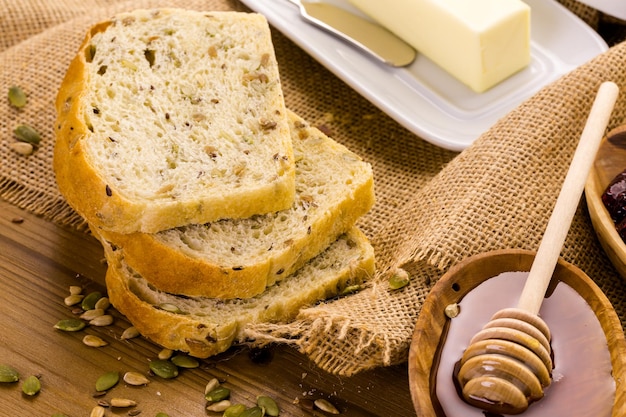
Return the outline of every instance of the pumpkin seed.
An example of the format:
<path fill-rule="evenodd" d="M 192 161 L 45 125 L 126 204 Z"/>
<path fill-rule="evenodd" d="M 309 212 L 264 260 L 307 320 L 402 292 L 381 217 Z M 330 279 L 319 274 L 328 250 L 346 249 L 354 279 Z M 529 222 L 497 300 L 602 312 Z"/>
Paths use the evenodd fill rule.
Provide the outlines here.
<path fill-rule="evenodd" d="M 101 406 L 96 406 L 91 410 L 90 417 L 103 417 L 105 414 L 105 408 Z"/>
<path fill-rule="evenodd" d="M 135 372 L 126 372 L 124 375 L 123 379 L 127 384 L 135 386 L 143 385 L 147 385 L 150 381 L 145 375 Z"/>
<path fill-rule="evenodd" d="M 17 86 L 10 86 L 8 93 L 8 98 L 11 105 L 16 108 L 21 108 L 25 106 L 27 102 L 27 98 L 24 92 L 21 87 Z"/>
<path fill-rule="evenodd" d="M 166 360 L 157 359 L 151 361 L 149 366 L 151 371 L 156 375 L 162 378 L 169 379 L 174 378 L 178 375 L 179 371 L 177 366 L 170 361 Z"/>
<path fill-rule="evenodd" d="M 246 409 L 243 413 L 242 413 L 238 416 L 241 417 L 263 417 L 264 413 L 262 408 L 258 406 L 257 406 Z"/>
<path fill-rule="evenodd" d="M 63 319 L 57 322 L 53 327 L 62 331 L 73 332 L 80 331 L 86 327 L 86 323 L 80 319 Z"/>
<path fill-rule="evenodd" d="M 225 410 L 224 413 L 222 417 L 240 417 L 242 413 L 246 410 L 246 406 L 242 404 L 234 404 L 236 405 L 232 405 Z"/>
<path fill-rule="evenodd" d="M 37 145 L 41 142 L 41 137 L 38 131 L 31 126 L 24 124 L 16 126 L 13 132 L 15 136 L 18 140 L 22 142 L 29 143 L 32 145 Z"/>
<path fill-rule="evenodd" d="M 95 305 L 102 296 L 101 292 L 97 291 L 94 291 L 85 296 L 81 304 L 82 309 L 86 311 L 91 310 L 95 308 Z"/>
<path fill-rule="evenodd" d="M 138 331 L 134 326 L 131 326 L 124 330 L 124 331 L 121 336 L 121 340 L 126 340 L 134 338 L 139 336 L 139 332 Z"/>
<path fill-rule="evenodd" d="M 214 402 L 222 401 L 223 400 L 229 398 L 230 394 L 230 389 L 227 388 L 222 386 L 218 386 L 206 394 L 205 393 L 205 398 L 207 401 Z"/>
<path fill-rule="evenodd" d="M 2 364 L 0 364 L 0 382 L 4 383 L 8 383 L 15 382 L 19 380 L 19 375 L 18 371 L 14 368 L 8 365 Z"/>
<path fill-rule="evenodd" d="M 86 346 L 93 347 L 100 347 L 107 346 L 109 342 L 107 342 L 98 336 L 94 335 L 87 335 L 85 336 L 84 336 L 82 341 Z"/>
<path fill-rule="evenodd" d="M 112 324 L 113 322 L 113 316 L 111 315 L 101 315 L 97 317 L 96 317 L 89 321 L 89 324 L 97 327 L 108 326 Z"/>
<path fill-rule="evenodd" d="M 98 378 L 95 385 L 96 391 L 101 392 L 107 391 L 115 386 L 119 381 L 119 373 L 116 371 L 111 371 L 103 374 Z"/>
<path fill-rule="evenodd" d="M 129 399 L 121 398 L 111 398 L 110 403 L 111 407 L 124 408 L 133 407 L 137 405 L 138 404 L 134 401 Z"/>
<path fill-rule="evenodd" d="M 174 356 L 171 360 L 175 365 L 181 368 L 186 368 L 190 369 L 199 367 L 200 364 L 198 360 L 190 356 L 186 355 L 179 355 L 181 354 Z"/>
<path fill-rule="evenodd" d="M 222 412 L 226 410 L 231 406 L 231 402 L 228 400 L 224 400 L 210 404 L 206 407 L 207 411 L 216 412 Z"/>
<path fill-rule="evenodd" d="M 331 403 L 327 400 L 322 398 L 320 399 L 316 399 L 314 402 L 315 407 L 316 407 L 322 411 L 332 414 L 338 415 L 340 413 L 336 407 Z"/>
<path fill-rule="evenodd" d="M 161 412 L 157 413 L 155 417 L 168 417 L 170 416 L 166 413 Z"/>
<path fill-rule="evenodd" d="M 398 268 L 391 276 L 388 281 L 390 289 L 397 290 L 402 288 L 409 284 L 410 278 L 408 272 L 400 268 Z"/>
<path fill-rule="evenodd" d="M 9 147 L 18 154 L 27 156 L 32 154 L 34 152 L 34 148 L 32 144 L 31 143 L 23 142 L 17 141 L 19 142 L 13 142 L 9 144 Z"/>
<path fill-rule="evenodd" d="M 25 395 L 32 396 L 38 394 L 41 389 L 41 382 L 37 376 L 32 375 L 25 379 L 22 385 L 22 390 Z"/>
<path fill-rule="evenodd" d="M 265 415 L 274 417 L 279 415 L 280 411 L 278 406 L 276 402 L 271 398 L 267 396 L 257 396 L 257 405 L 265 410 Z"/>

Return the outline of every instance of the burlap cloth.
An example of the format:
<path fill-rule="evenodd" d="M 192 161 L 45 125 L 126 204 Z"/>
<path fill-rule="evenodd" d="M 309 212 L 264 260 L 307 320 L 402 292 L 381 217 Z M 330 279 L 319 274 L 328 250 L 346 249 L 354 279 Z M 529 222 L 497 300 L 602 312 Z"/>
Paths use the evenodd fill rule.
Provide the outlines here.
<path fill-rule="evenodd" d="M 537 248 L 599 83 L 611 79 L 626 91 L 626 44 L 621 44 L 624 26 L 573 0 L 561 0 L 569 8 L 616 45 L 602 55 L 550 85 L 496 123 L 462 154 L 440 149 L 412 135 L 353 91 L 275 30 L 274 37 L 287 106 L 372 163 L 375 174 L 377 205 L 360 223 L 377 250 L 378 273 L 366 289 L 357 294 L 303 310 L 295 322 L 250 326 L 245 334 L 259 344 L 274 342 L 293 344 L 326 371 L 346 376 L 375 367 L 405 362 L 415 322 L 421 306 L 432 285 L 449 266 L 470 255 L 498 248 Z M 10 85 L 19 84 L 28 94 L 29 104 L 21 111 L 9 107 L 7 99 L 0 100 L 0 195 L 8 201 L 59 224 L 85 230 L 84 223 L 66 204 L 56 188 L 51 166 L 55 112 L 53 106 L 56 91 L 69 62 L 89 26 L 121 10 L 162 5 L 208 10 L 249 10 L 235 0 L 144 0 L 125 2 L 109 0 L 65 0 L 50 2 L 43 0 L 0 0 L 0 92 L 7 92 Z M 564 258 L 586 271 L 607 294 L 624 324 L 626 320 L 626 287 L 599 247 L 582 200 L 562 253 Z M 27 122 L 42 132 L 42 145 L 33 155 L 24 158 L 9 149 L 15 124 Z M 402 265 L 412 272 L 412 284 L 397 293 L 388 290 L 385 272 Z M 621 94 L 612 117 L 610 127 L 626 122 L 626 94 Z"/>

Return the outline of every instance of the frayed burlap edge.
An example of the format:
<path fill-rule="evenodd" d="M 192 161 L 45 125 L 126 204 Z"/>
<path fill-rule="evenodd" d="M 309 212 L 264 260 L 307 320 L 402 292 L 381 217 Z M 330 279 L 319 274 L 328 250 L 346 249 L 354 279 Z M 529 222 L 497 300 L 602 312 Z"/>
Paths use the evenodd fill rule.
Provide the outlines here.
<path fill-rule="evenodd" d="M 389 245 L 398 253 L 393 260 L 380 268 L 371 286 L 355 296 L 303 310 L 294 323 L 251 325 L 243 333 L 256 343 L 277 342 L 293 344 L 308 355 L 317 365 L 332 373 L 350 375 L 378 366 L 392 365 L 406 360 L 417 316 L 431 286 L 450 266 L 471 255 L 495 249 L 514 248 L 536 250 L 599 85 L 602 81 L 613 80 L 624 90 L 626 83 L 626 74 L 623 70 L 626 57 L 626 45 L 621 44 L 545 88 L 497 123 L 471 146 L 450 162 L 432 181 L 419 191 L 399 219 L 391 222 L 380 235 L 382 246 Z M 581 267 L 609 296 L 622 320 L 626 317 L 623 282 L 605 256 L 596 239 L 582 200 L 562 253 L 564 259 Z M 412 283 L 399 294 L 391 291 L 385 284 L 388 276 L 397 266 L 406 269 L 412 274 Z M 625 121 L 626 103 L 623 92 L 614 111 L 609 128 Z M 402 240 L 393 229 L 411 230 Z M 510 227 L 510 232 L 500 233 L 497 228 Z M 489 169 L 489 162 L 498 166 Z"/>

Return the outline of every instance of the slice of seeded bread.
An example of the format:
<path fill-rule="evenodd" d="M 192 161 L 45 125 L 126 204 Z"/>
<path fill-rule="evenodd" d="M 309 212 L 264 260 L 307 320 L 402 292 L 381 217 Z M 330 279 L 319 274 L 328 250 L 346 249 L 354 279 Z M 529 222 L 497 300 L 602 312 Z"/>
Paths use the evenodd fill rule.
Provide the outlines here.
<path fill-rule="evenodd" d="M 175 296 L 155 289 L 143 278 L 129 267 L 120 252 L 105 246 L 105 252 L 109 265 L 106 276 L 108 295 L 112 303 L 138 330 L 145 337 L 166 348 L 187 352 L 194 356 L 204 358 L 225 351 L 234 343 L 242 341 L 242 328 L 252 323 L 278 322 L 293 319 L 301 308 L 342 293 L 347 287 L 359 284 L 374 274 L 374 251 L 364 234 L 354 227 L 348 234 L 343 235 L 324 252 L 311 260 L 293 275 L 277 283 L 258 296 L 246 299 L 224 300 L 207 298 Z"/>
<path fill-rule="evenodd" d="M 154 9 L 121 14 L 92 28 L 69 67 L 57 97 L 57 139 L 54 157 L 54 167 L 60 191 L 72 207 L 94 227 L 121 233 L 141 232 L 152 233 L 191 223 L 203 223 L 224 218 L 242 218 L 289 208 L 293 204 L 295 192 L 294 162 L 287 116 L 268 22 L 260 14 L 231 12 L 199 12 L 176 9 Z"/>
<path fill-rule="evenodd" d="M 349 230 L 374 204 L 373 176 L 371 166 L 346 148 L 328 137 L 292 112 L 288 112 L 296 165 L 296 201 L 290 209 L 269 214 L 234 220 L 227 219 L 211 223 L 189 225 L 153 234 L 120 234 L 101 231 L 100 236 L 124 252 L 125 261 L 155 287 L 167 292 L 187 295 L 226 298 L 247 298 L 258 294 L 284 277 L 289 275 L 323 251 L 341 234 Z"/>

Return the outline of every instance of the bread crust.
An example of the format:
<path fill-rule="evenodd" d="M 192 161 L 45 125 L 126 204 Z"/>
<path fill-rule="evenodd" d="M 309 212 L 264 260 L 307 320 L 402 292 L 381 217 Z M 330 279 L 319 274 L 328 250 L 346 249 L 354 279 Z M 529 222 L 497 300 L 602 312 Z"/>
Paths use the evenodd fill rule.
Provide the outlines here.
<path fill-rule="evenodd" d="M 154 286 L 169 293 L 220 298 L 248 298 L 261 293 L 269 286 L 289 275 L 320 253 L 340 235 L 352 228 L 359 218 L 369 211 L 375 202 L 373 176 L 370 166 L 344 147 L 309 125 L 296 115 L 290 112 L 292 134 L 294 143 L 307 139 L 314 142 L 313 151 L 329 155 L 325 159 L 336 161 L 339 168 L 330 172 L 323 166 L 309 165 L 325 175 L 329 175 L 349 181 L 350 185 L 342 185 L 342 200 L 328 205 L 321 203 L 322 208 L 312 213 L 299 229 L 290 230 L 288 235 L 278 235 L 273 248 L 261 259 L 239 259 L 237 264 L 220 263 L 219 259 L 198 258 L 169 245 L 157 235 L 144 233 L 122 234 L 100 231 L 101 237 L 122 251 L 126 262 Z M 307 146 L 295 144 L 295 148 L 302 151 L 306 155 Z M 294 214 L 286 210 L 286 216 L 300 216 L 294 209 Z M 205 241 L 202 245 L 209 246 L 214 243 Z M 360 172 L 352 176 L 351 171 Z M 300 204 L 298 196 L 295 204 Z"/>
<path fill-rule="evenodd" d="M 90 86 L 87 68 L 92 40 L 95 35 L 106 31 L 113 23 L 106 21 L 95 25 L 86 35 L 76 55 L 71 62 L 58 92 L 55 105 L 57 110 L 56 131 L 57 138 L 54 152 L 53 167 L 59 189 L 69 205 L 95 228 L 121 233 L 145 232 L 152 233 L 191 223 L 203 223 L 224 218 L 245 218 L 253 215 L 286 209 L 293 203 L 295 195 L 295 174 L 293 154 L 282 94 L 276 101 L 277 122 L 274 134 L 281 137 L 281 154 L 276 163 L 276 169 L 283 175 L 276 175 L 272 182 L 260 182 L 252 187 L 233 188 L 228 195 L 209 193 L 186 200 L 173 198 L 168 200 L 130 198 L 104 177 L 96 161 L 92 160 L 86 149 L 86 143 L 94 138 L 86 122 L 85 115 L 91 108 L 85 97 Z M 215 15 L 249 15 L 245 13 L 228 12 L 211 12 Z M 160 9 L 175 14 L 177 9 Z M 192 183 L 196 178 L 187 178 Z"/>
<path fill-rule="evenodd" d="M 236 343 L 244 341 L 244 330 L 247 326 L 258 323 L 288 321 L 294 319 L 301 309 L 314 303 L 338 295 L 346 286 L 365 281 L 373 276 L 375 267 L 374 251 L 364 234 L 354 227 L 347 236 L 355 247 L 353 253 L 358 251 L 359 257 L 337 259 L 332 276 L 321 284 L 311 278 L 311 284 L 297 293 L 292 292 L 282 293 L 279 286 L 275 287 L 275 292 L 265 298 L 261 303 L 264 307 L 251 314 L 247 308 L 235 309 L 226 321 L 215 322 L 212 318 L 196 316 L 192 314 L 181 314 L 168 311 L 140 298 L 137 293 L 145 291 L 134 288 L 127 268 L 122 267 L 120 255 L 109 247 L 105 251 L 109 267 L 106 274 L 106 283 L 110 300 L 117 310 L 124 314 L 143 336 L 168 349 L 186 352 L 195 357 L 204 358 L 223 352 Z M 166 296 L 167 303 L 176 304 L 177 296 Z M 318 271 L 310 274 L 327 274 L 331 272 Z M 206 307 L 207 316 L 211 314 L 210 307 Z M 197 304 L 201 305 L 201 300 L 197 298 Z M 156 293 L 148 295 L 156 297 Z"/>

